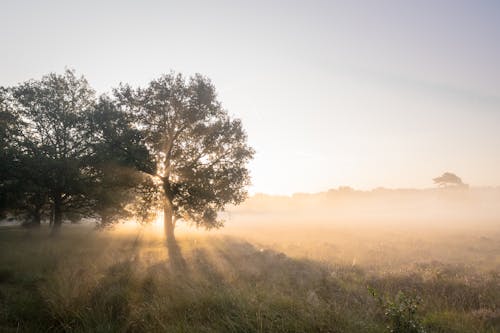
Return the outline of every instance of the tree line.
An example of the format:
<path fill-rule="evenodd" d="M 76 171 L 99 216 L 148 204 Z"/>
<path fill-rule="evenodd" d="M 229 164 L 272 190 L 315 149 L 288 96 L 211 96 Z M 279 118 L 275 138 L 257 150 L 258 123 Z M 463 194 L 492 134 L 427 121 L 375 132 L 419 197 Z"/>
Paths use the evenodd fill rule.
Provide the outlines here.
<path fill-rule="evenodd" d="M 247 165 L 253 154 L 240 120 L 231 117 L 218 100 L 215 88 L 209 79 L 199 74 L 186 78 L 182 74 L 170 73 L 159 77 L 144 87 L 135 88 L 127 84 L 121 84 L 109 94 L 97 95 L 85 78 L 68 69 L 62 74 L 50 73 L 37 80 L 30 80 L 12 87 L 0 87 L 0 216 L 13 216 L 30 226 L 39 226 L 42 221 L 49 221 L 54 234 L 59 231 L 64 221 L 77 221 L 83 218 L 93 218 L 101 228 L 125 220 L 133 219 L 141 223 L 146 223 L 154 219 L 159 210 L 163 210 L 166 238 L 173 241 L 175 224 L 179 219 L 208 229 L 222 226 L 218 213 L 228 204 L 238 204 L 246 198 L 245 188 L 250 179 Z"/>

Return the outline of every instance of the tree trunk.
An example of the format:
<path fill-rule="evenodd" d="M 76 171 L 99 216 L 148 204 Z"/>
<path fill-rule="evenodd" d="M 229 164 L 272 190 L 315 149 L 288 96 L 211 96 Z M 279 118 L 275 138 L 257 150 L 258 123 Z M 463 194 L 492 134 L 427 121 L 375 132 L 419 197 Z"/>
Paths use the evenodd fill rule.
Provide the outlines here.
<path fill-rule="evenodd" d="M 62 223 L 62 195 L 57 193 L 54 197 L 53 209 L 54 213 L 53 217 L 54 217 L 52 229 L 51 233 L 54 235 L 58 233 L 60 230 Z"/>
<path fill-rule="evenodd" d="M 164 204 L 164 228 L 166 239 L 166 243 L 168 251 L 169 260 L 172 268 L 178 272 L 184 272 L 186 268 L 186 264 L 183 258 L 178 245 L 176 241 L 174 231 L 175 227 L 174 212 L 172 204 L 172 199 L 173 197 L 169 182 L 168 181 L 168 177 L 165 177 L 163 186 L 165 191 Z"/>
<path fill-rule="evenodd" d="M 50 211 L 49 226 L 51 228 L 53 227 L 54 221 L 54 205 L 51 205 Z"/>
<path fill-rule="evenodd" d="M 164 224 L 169 261 L 172 268 L 176 272 L 184 272 L 186 268 L 186 264 L 183 258 L 179 247 L 176 241 L 174 232 L 175 226 L 175 221 L 173 215 L 173 211 L 171 201 L 167 198 L 165 198 L 164 207 Z"/>
<path fill-rule="evenodd" d="M 41 214 L 40 209 L 36 208 L 33 215 L 32 224 L 33 227 L 37 227 L 37 228 L 41 226 Z"/>
<path fill-rule="evenodd" d="M 26 220 L 22 222 L 22 226 L 28 228 L 39 228 L 41 225 L 41 214 L 40 209 L 37 208 L 39 207 L 35 207 L 30 212 L 29 218 Z"/>
<path fill-rule="evenodd" d="M 169 199 L 165 197 L 164 206 L 164 230 L 166 238 L 167 244 L 174 244 L 176 243 L 174 231 L 175 225 L 174 227 L 173 218 L 173 212 L 171 203 Z"/>

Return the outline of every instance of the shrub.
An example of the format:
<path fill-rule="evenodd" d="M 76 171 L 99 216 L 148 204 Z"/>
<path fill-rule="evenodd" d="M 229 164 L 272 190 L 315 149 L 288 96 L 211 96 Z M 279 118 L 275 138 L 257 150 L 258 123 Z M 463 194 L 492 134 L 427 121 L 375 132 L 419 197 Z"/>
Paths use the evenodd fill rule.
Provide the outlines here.
<path fill-rule="evenodd" d="M 390 333 L 426 333 L 421 322 L 417 315 L 417 310 L 422 301 L 420 297 L 408 295 L 401 291 L 399 291 L 394 299 L 391 299 L 386 296 L 384 297 L 379 295 L 375 289 L 368 287 L 370 292 L 380 305 L 383 311 L 385 318 L 389 322 L 388 329 Z"/>

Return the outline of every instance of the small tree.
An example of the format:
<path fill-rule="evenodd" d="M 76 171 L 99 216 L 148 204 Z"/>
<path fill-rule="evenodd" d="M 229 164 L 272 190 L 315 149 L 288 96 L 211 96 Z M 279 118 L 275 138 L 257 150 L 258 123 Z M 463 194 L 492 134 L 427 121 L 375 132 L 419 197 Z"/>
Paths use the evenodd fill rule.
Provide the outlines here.
<path fill-rule="evenodd" d="M 434 178 L 433 179 L 434 183 L 437 184 L 442 187 L 453 186 L 468 186 L 462 182 L 461 178 L 454 174 L 455 173 L 446 172 L 441 175 L 441 176 Z"/>
<path fill-rule="evenodd" d="M 144 168 L 140 162 L 136 164 L 140 169 L 154 177 L 162 191 L 162 202 L 164 214 L 164 225 L 167 241 L 175 244 L 174 230 L 176 222 L 179 219 L 207 228 L 216 228 L 223 225 L 217 214 L 227 203 L 238 204 L 246 197 L 245 186 L 250 182 L 246 163 L 253 157 L 253 150 L 247 145 L 246 136 L 240 120 L 231 118 L 218 101 L 213 84 L 205 77 L 198 74 L 187 80 L 181 75 L 171 73 L 151 82 L 145 89 L 134 89 L 124 84 L 114 91 L 119 107 L 135 117 L 136 129 L 140 131 L 145 139 L 144 146 L 154 158 L 155 164 L 154 171 Z"/>

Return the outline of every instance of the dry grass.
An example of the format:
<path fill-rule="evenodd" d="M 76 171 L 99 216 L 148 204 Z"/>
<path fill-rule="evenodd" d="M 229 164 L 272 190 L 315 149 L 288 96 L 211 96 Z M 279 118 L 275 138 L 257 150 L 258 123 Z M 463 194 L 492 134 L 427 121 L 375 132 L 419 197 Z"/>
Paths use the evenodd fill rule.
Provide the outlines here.
<path fill-rule="evenodd" d="M 215 233 L 184 232 L 179 235 L 179 245 L 184 265 L 173 265 L 160 234 L 150 230 L 138 234 L 136 228 L 127 231 L 97 232 L 82 226 L 65 226 L 61 237 L 54 239 L 48 238 L 46 230 L 36 232 L 15 228 L 0 228 L 0 331 L 25 332 L 387 332 L 386 323 L 380 307 L 367 290 L 368 285 L 391 298 L 400 291 L 421 297 L 423 302 L 418 312 L 420 320 L 428 332 L 500 332 L 500 235 L 493 230 L 487 233 L 449 232 L 426 232 L 365 229 L 363 233 L 350 228 L 317 227 L 271 228 L 263 229 L 230 227 L 224 231 Z"/>

